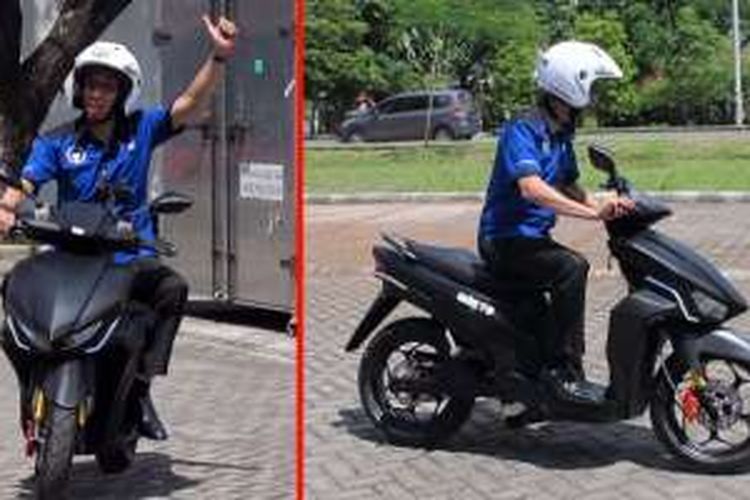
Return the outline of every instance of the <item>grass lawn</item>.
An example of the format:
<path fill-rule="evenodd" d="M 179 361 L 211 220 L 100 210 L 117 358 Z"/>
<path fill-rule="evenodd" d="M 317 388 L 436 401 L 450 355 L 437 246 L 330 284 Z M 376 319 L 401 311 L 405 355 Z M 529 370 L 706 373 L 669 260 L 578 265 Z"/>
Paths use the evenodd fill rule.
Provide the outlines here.
<path fill-rule="evenodd" d="M 306 191 L 310 194 L 372 192 L 480 192 L 485 188 L 494 154 L 495 146 L 491 141 L 454 143 L 449 146 L 396 148 L 392 149 L 358 149 L 308 150 L 306 154 Z M 734 133 L 713 134 L 688 133 L 683 135 L 653 136 L 613 135 L 597 139 L 613 150 L 621 172 L 642 190 L 750 191 L 750 134 Z M 604 177 L 589 166 L 584 146 L 595 138 L 583 135 L 577 139 L 578 158 L 584 185 L 593 189 Z"/>

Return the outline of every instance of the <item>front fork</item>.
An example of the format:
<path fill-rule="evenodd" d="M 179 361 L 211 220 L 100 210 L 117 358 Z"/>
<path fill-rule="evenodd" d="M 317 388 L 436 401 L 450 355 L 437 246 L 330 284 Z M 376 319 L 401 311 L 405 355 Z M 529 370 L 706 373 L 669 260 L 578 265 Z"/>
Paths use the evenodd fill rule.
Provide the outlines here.
<path fill-rule="evenodd" d="M 675 401 L 687 423 L 695 423 L 699 419 L 701 411 L 705 411 L 712 418 L 718 417 L 713 406 L 706 396 L 706 389 L 708 385 L 705 368 L 700 359 L 701 351 L 699 337 L 688 336 L 683 338 L 671 338 L 678 361 L 685 370 L 681 380 L 675 380 L 664 358 L 660 362 L 660 368 L 663 372 L 674 394 Z"/>
<path fill-rule="evenodd" d="M 80 360 L 67 361 L 60 364 L 50 364 L 36 360 L 39 365 L 29 370 L 24 370 L 25 377 L 19 371 L 19 380 L 21 388 L 21 422 L 27 456 L 32 457 L 38 450 L 45 437 L 42 431 L 52 408 L 56 405 L 75 410 L 77 427 L 84 429 L 93 410 L 94 403 L 92 387 L 86 383 L 87 373 L 92 367 Z"/>
<path fill-rule="evenodd" d="M 26 416 L 22 418 L 22 427 L 25 443 L 25 453 L 28 458 L 32 458 L 36 453 L 42 440 L 44 439 L 40 432 L 48 415 L 50 406 L 56 404 L 48 398 L 40 386 L 36 386 L 33 390 L 31 399 L 28 403 L 29 409 L 25 412 Z M 80 401 L 76 406 L 76 420 L 79 430 L 84 429 L 92 412 L 93 406 L 93 398 L 89 396 Z"/>

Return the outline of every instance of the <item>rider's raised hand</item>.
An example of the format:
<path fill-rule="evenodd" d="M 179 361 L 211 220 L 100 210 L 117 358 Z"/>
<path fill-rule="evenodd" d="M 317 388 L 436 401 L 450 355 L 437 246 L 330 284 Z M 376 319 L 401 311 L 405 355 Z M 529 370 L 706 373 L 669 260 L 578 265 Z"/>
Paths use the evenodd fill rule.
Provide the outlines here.
<path fill-rule="evenodd" d="M 238 30 L 235 23 L 222 16 L 218 19 L 217 23 L 213 23 L 208 15 L 203 15 L 202 19 L 213 44 L 214 54 L 221 58 L 228 58 L 232 56 L 235 49 Z"/>

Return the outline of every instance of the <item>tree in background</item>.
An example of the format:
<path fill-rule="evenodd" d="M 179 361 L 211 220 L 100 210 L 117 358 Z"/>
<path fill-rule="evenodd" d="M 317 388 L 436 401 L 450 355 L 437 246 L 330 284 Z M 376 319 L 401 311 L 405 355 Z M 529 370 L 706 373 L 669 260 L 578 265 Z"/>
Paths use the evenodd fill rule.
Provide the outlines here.
<path fill-rule="evenodd" d="M 66 76 L 72 69 L 76 55 L 87 46 L 94 42 L 109 24 L 130 4 L 130 0 L 63 0 L 59 2 L 59 15 L 47 36 L 25 61 L 20 61 L 20 43 L 22 32 L 22 12 L 19 0 L 1 0 L 0 5 L 0 161 L 14 173 L 20 170 L 32 142 Z"/>
<path fill-rule="evenodd" d="M 407 64 L 392 57 L 389 53 L 393 44 L 389 27 L 389 10 L 379 2 L 355 2 L 351 0 L 310 0 L 307 7 L 306 32 L 306 94 L 312 105 L 314 114 L 319 114 L 325 128 L 331 128 L 342 119 L 346 110 L 352 107 L 357 94 L 363 90 L 376 95 L 382 95 L 392 89 L 398 89 L 415 78 Z"/>
<path fill-rule="evenodd" d="M 638 110 L 638 101 L 636 89 L 634 83 L 636 79 L 636 66 L 632 57 L 627 49 L 628 39 L 623 24 L 614 12 L 608 11 L 600 15 L 585 13 L 577 17 L 575 28 L 576 38 L 583 41 L 594 43 L 606 50 L 623 70 L 624 77 L 616 81 L 601 81 L 596 83 L 595 90 L 595 103 L 591 111 L 595 117 L 598 125 L 617 125 L 631 122 Z"/>
<path fill-rule="evenodd" d="M 618 82 L 602 82 L 600 103 L 593 109 L 595 121 L 602 125 L 629 125 L 652 123 L 729 123 L 732 109 L 732 54 L 730 42 L 730 1 L 705 0 L 308 0 L 308 97 L 315 102 L 322 97 L 331 110 L 329 123 L 336 123 L 362 89 L 379 99 L 399 91 L 438 86 L 458 86 L 471 90 L 482 111 L 484 123 L 491 127 L 534 102 L 533 72 L 538 52 L 556 42 L 574 37 L 599 44 L 608 51 L 625 70 L 625 78 Z M 742 19 L 750 21 L 750 0 L 741 0 Z"/>

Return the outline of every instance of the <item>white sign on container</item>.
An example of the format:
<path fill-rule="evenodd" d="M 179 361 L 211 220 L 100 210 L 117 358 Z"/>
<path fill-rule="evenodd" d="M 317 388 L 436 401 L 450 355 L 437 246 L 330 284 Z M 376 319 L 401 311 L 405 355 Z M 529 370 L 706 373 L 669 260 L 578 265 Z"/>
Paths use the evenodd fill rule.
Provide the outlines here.
<path fill-rule="evenodd" d="M 270 201 L 283 201 L 283 196 L 284 166 L 280 164 L 261 163 L 251 162 L 242 162 L 239 164 L 240 176 L 240 198 L 245 199 L 254 199 Z"/>

